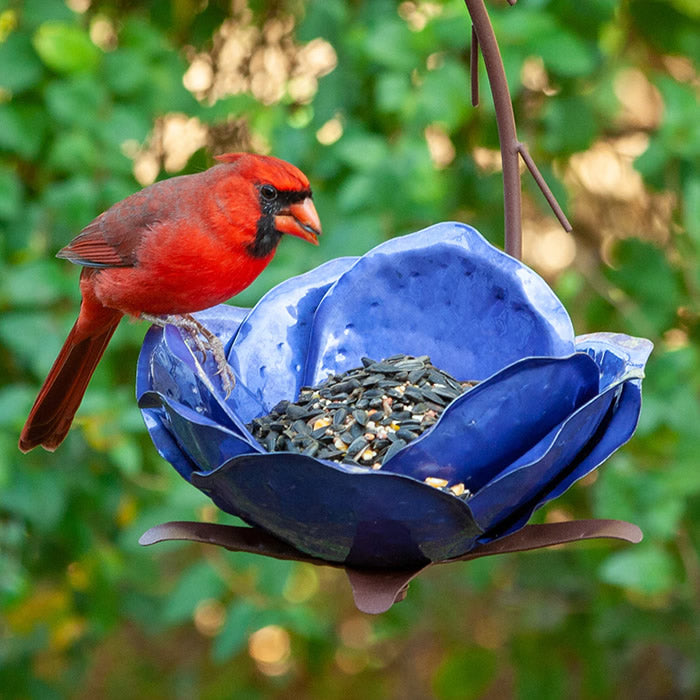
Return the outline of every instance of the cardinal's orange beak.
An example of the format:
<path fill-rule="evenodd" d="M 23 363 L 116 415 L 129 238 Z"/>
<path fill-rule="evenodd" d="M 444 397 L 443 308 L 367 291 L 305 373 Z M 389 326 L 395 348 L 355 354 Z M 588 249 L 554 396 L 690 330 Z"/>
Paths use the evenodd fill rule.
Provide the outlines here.
<path fill-rule="evenodd" d="M 321 234 L 321 224 L 318 214 L 311 198 L 307 197 L 301 202 L 293 204 L 281 211 L 275 217 L 275 227 L 278 231 L 296 236 L 316 245 L 318 245 L 317 237 Z"/>

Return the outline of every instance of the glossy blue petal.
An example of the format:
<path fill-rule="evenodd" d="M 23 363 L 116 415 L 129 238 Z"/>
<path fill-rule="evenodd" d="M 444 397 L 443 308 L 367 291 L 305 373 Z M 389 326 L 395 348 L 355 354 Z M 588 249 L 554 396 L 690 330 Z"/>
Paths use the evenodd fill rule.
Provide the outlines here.
<path fill-rule="evenodd" d="M 211 497 L 218 507 L 270 532 L 307 553 L 328 560 L 360 567 L 379 566 L 393 568 L 420 566 L 432 561 L 456 556 L 470 550 L 481 532 L 476 525 L 466 504 L 455 497 L 406 477 L 324 464 L 302 455 L 280 453 L 273 455 L 243 456 L 233 459 L 208 475 L 193 474 L 192 482 Z"/>
<path fill-rule="evenodd" d="M 649 340 L 614 333 L 596 333 L 577 337 L 577 350 L 588 353 L 597 363 L 601 377 L 601 394 L 576 412 L 476 494 L 470 503 L 476 519 L 485 530 L 497 528 L 481 540 L 487 541 L 497 532 L 498 536 L 510 533 L 525 525 L 534 510 L 560 495 L 576 481 L 588 474 L 630 438 L 636 426 L 641 408 L 640 384 L 645 364 L 653 346 Z M 517 499 L 503 499 L 503 493 L 518 495 Z"/>
<path fill-rule="evenodd" d="M 138 359 L 136 379 L 136 394 L 137 398 L 146 391 L 164 389 L 157 385 L 161 382 L 171 386 L 173 378 L 168 376 L 168 372 L 161 372 L 164 364 L 170 369 L 172 364 L 170 359 L 165 359 L 166 355 L 170 354 L 170 348 L 165 345 L 166 340 L 163 328 L 152 326 L 147 333 Z M 240 324 L 251 310 L 222 304 L 193 314 L 203 324 L 221 340 L 224 345 L 229 344 Z M 155 351 L 159 351 L 159 360 L 154 358 Z M 207 363 L 204 368 L 208 369 L 213 366 Z"/>
<path fill-rule="evenodd" d="M 246 391 L 241 391 L 237 386 L 228 402 L 246 423 L 256 416 L 269 412 L 281 399 L 295 400 L 302 385 L 307 349 L 314 312 L 330 285 L 354 263 L 357 258 L 341 258 L 330 261 L 307 273 L 287 280 L 268 292 L 253 309 L 239 328 L 230 350 L 229 359 Z"/>
<path fill-rule="evenodd" d="M 618 333 L 599 332 L 577 336 L 576 341 L 576 349 L 581 352 L 585 352 L 593 358 L 600 369 L 601 377 L 601 390 L 605 389 L 612 384 L 622 380 L 643 378 L 645 365 L 654 346 L 649 340 Z"/>
<path fill-rule="evenodd" d="M 469 503 L 475 518 L 488 535 L 494 535 L 494 530 L 503 535 L 515 523 L 516 529 L 527 521 L 545 492 L 551 489 L 553 484 L 560 482 L 586 454 L 598 432 L 619 392 L 620 387 L 612 387 L 593 399 L 556 427 L 540 441 L 476 493 Z"/>
<path fill-rule="evenodd" d="M 565 356 L 575 351 L 573 330 L 566 311 L 552 291 L 536 273 L 491 245 L 473 228 L 458 223 L 442 223 L 413 234 L 393 239 L 380 245 L 365 255 L 333 285 L 317 308 L 309 350 L 305 383 L 314 384 L 331 374 L 359 366 L 363 355 L 380 359 L 399 353 L 430 356 L 435 365 L 461 379 L 484 379 L 506 366 L 526 356 Z"/>
<path fill-rule="evenodd" d="M 600 435 L 589 447 L 590 451 L 578 462 L 569 474 L 546 493 L 537 505 L 537 507 L 557 497 L 563 493 L 577 480 L 584 477 L 604 461 L 631 438 L 636 428 L 641 410 L 641 387 L 635 380 L 623 383 L 621 394 L 617 396 L 611 411 L 606 418 L 605 422 L 601 427 Z"/>
<path fill-rule="evenodd" d="M 146 392 L 156 392 L 170 401 L 183 406 L 233 431 L 241 438 L 249 442 L 254 449 L 261 449 L 241 420 L 226 403 L 221 389 L 216 366 L 212 358 L 207 358 L 203 366 L 184 340 L 180 330 L 171 325 L 163 329 L 151 329 L 143 350 L 148 349 L 148 354 L 139 359 L 142 364 L 139 374 L 138 391 L 137 397 L 140 401 Z"/>
<path fill-rule="evenodd" d="M 475 493 L 574 411 L 595 396 L 598 390 L 598 369 L 594 361 L 583 352 L 564 358 L 527 358 L 511 365 L 452 402 L 435 426 L 407 446 L 386 463 L 384 470 L 409 475 L 422 480 L 430 475 L 445 479 L 451 484 L 462 482 L 471 492 Z"/>
<path fill-rule="evenodd" d="M 192 473 L 200 468 L 184 453 L 164 420 L 164 412 L 159 404 L 154 408 L 147 408 L 145 404 L 139 406 L 148 432 L 160 456 L 171 464 L 186 480 L 190 481 Z"/>
<path fill-rule="evenodd" d="M 189 480 L 192 472 L 200 468 L 180 446 L 174 436 L 171 425 L 163 408 L 166 398 L 161 395 L 162 401 L 153 399 L 160 391 L 174 399 L 184 399 L 193 409 L 214 417 L 226 424 L 231 425 L 229 417 L 221 408 L 218 401 L 213 401 L 209 391 L 201 392 L 201 382 L 195 379 L 193 359 L 189 350 L 184 344 L 177 330 L 171 327 L 166 334 L 163 328 L 152 326 L 147 333 L 138 359 L 136 382 L 136 393 L 147 429 L 160 455 L 174 466 L 183 477 Z M 224 305 L 220 305 L 194 314 L 197 319 L 220 338 L 224 344 L 228 344 L 249 309 Z"/>
<path fill-rule="evenodd" d="M 152 410 L 160 409 L 159 417 L 162 423 L 175 438 L 177 445 L 189 460 L 197 466 L 197 471 L 201 472 L 214 470 L 227 460 L 237 455 L 250 453 L 255 451 L 250 442 L 242 438 L 233 431 L 224 427 L 205 416 L 176 401 L 170 400 L 156 392 L 147 392 L 140 398 L 140 406 Z M 258 446 L 257 451 L 263 451 Z"/>

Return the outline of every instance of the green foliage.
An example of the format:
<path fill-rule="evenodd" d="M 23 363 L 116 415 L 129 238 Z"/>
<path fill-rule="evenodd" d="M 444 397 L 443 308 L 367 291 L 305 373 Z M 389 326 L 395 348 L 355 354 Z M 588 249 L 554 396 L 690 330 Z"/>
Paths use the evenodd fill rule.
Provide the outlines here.
<path fill-rule="evenodd" d="M 249 24 L 250 36 L 288 50 L 321 38 L 332 45 L 337 61 L 308 99 L 294 94 L 292 80 L 282 80 L 281 99 L 260 101 L 247 82 L 239 94 L 197 99 L 182 84 L 189 60 L 221 43 L 214 35 L 229 17 L 229 2 L 14 0 L 0 4 L 0 600 L 0 696 L 15 697 L 333 697 L 541 698 L 694 697 L 700 692 L 698 637 L 700 454 L 700 131 L 697 110 L 700 15 L 694 0 L 522 0 L 515 8 L 488 2 L 503 54 L 520 132 L 573 220 L 578 256 L 565 270 L 542 267 L 571 312 L 576 331 L 615 330 L 649 337 L 657 344 L 644 381 L 644 410 L 635 438 L 603 467 L 594 483 L 579 484 L 546 511 L 552 517 L 617 517 L 639 523 L 646 540 L 634 548 L 605 543 L 437 568 L 412 586 L 407 600 L 376 620 L 354 612 L 342 573 L 179 544 L 144 550 L 136 543 L 143 530 L 165 520 L 213 518 L 230 523 L 159 458 L 147 437 L 133 398 L 134 369 L 144 327 L 123 322 L 106 352 L 68 438 L 56 453 L 19 454 L 15 442 L 36 392 L 75 316 L 79 300 L 76 269 L 53 255 L 102 210 L 139 188 L 134 163 L 148 151 L 163 178 L 167 157 L 160 120 L 173 112 L 201 121 L 215 137 L 241 118 L 258 144 L 296 163 L 310 176 L 325 229 L 321 246 L 314 250 L 300 241 L 284 241 L 269 269 L 233 303 L 250 306 L 273 284 L 336 256 L 359 254 L 387 238 L 447 219 L 467 220 L 496 243 L 502 242 L 503 211 L 500 175 L 475 150 L 498 148 L 492 102 L 482 66 L 482 105 L 475 111 L 468 102 L 468 18 L 461 0 L 396 4 L 393 0 L 291 0 L 250 2 L 251 15 L 238 14 L 229 29 Z M 593 172 L 593 188 L 578 186 L 573 155 L 630 137 L 645 142 L 628 156 L 645 182 L 633 198 L 598 185 L 609 173 Z M 629 118 L 622 98 L 632 68 L 664 106 L 659 117 Z M 290 647 L 275 665 L 250 657 L 250 634 L 268 626 L 282 629 Z M 536 266 L 545 205 L 538 193 L 527 199 L 526 252 Z M 199 147 L 184 168 L 191 172 L 211 165 L 210 153 Z M 240 66 L 260 71 L 254 44 Z M 293 33 L 276 45 L 274 37 L 293 23 Z M 426 133 L 443 146 L 431 155 Z M 335 137 L 321 137 L 331 121 Z"/>

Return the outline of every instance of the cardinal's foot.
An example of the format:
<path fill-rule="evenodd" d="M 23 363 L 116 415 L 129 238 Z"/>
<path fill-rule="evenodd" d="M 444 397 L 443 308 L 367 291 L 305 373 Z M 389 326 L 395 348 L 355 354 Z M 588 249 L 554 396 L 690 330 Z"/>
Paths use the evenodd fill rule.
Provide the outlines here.
<path fill-rule="evenodd" d="M 148 314 L 141 314 L 142 319 L 161 327 L 172 324 L 186 332 L 186 341 L 189 340 L 195 350 L 202 354 L 202 362 L 206 359 L 207 352 L 210 352 L 217 366 L 217 373 L 221 379 L 221 384 L 227 399 L 235 386 L 235 375 L 227 360 L 223 344 L 219 338 L 190 314 L 156 316 Z"/>

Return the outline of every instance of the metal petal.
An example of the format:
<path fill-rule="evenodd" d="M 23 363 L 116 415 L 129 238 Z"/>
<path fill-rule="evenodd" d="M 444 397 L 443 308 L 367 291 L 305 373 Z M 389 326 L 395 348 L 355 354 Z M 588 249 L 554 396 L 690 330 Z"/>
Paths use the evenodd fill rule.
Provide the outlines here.
<path fill-rule="evenodd" d="M 323 463 L 301 455 L 280 453 L 273 455 L 256 455 L 236 457 L 209 474 L 193 474 L 192 482 L 211 497 L 218 507 L 268 531 L 306 553 L 331 561 L 361 567 L 403 568 L 456 556 L 469 551 L 481 532 L 472 517 L 468 506 L 455 497 L 406 477 Z"/>
<path fill-rule="evenodd" d="M 164 421 L 164 413 L 158 402 L 155 408 L 150 408 L 140 404 L 142 415 L 147 429 L 159 455 L 173 466 L 182 477 L 189 481 L 193 472 L 199 469 L 180 447 Z"/>
<path fill-rule="evenodd" d="M 513 362 L 527 356 L 566 356 L 574 351 L 573 329 L 566 311 L 552 291 L 536 273 L 491 245 L 473 228 L 459 223 L 442 223 L 413 234 L 392 239 L 366 254 L 335 283 L 318 306 L 309 348 L 305 383 L 314 384 L 330 374 L 359 366 L 363 354 L 379 360 L 399 352 L 416 355 L 429 354 L 435 365 L 461 379 L 484 379 Z"/>
<path fill-rule="evenodd" d="M 621 394 L 616 399 L 613 409 L 606 422 L 604 432 L 601 438 L 590 447 L 590 451 L 562 481 L 554 486 L 540 501 L 537 507 L 557 497 L 563 493 L 576 481 L 585 476 L 598 466 L 631 438 L 636 428 L 641 410 L 641 389 L 638 383 L 634 381 L 628 381 L 623 384 Z"/>
<path fill-rule="evenodd" d="M 501 535 L 525 524 L 545 493 L 551 490 L 553 485 L 561 481 L 588 453 L 606 427 L 606 418 L 620 391 L 621 386 L 613 386 L 578 410 L 559 425 L 494 479 L 477 492 L 470 501 L 470 505 L 478 522 L 487 533 L 486 542 L 497 534 Z"/>
<path fill-rule="evenodd" d="M 268 292 L 253 309 L 239 328 L 230 350 L 229 361 L 249 393 L 243 393 L 236 388 L 228 402 L 245 423 L 270 409 L 282 399 L 295 400 L 302 385 L 307 348 L 314 312 L 330 285 L 354 263 L 357 258 L 339 258 L 326 263 L 307 273 L 287 280 Z"/>
<path fill-rule="evenodd" d="M 421 480 L 431 475 L 444 479 L 451 483 L 462 483 L 474 494 L 541 439 L 554 427 L 598 393 L 598 369 L 594 361 L 582 352 L 565 358 L 527 358 L 511 365 L 452 402 L 435 426 L 395 455 L 383 468 L 387 471 L 409 475 Z M 504 497 L 512 500 L 513 493 Z"/>
<path fill-rule="evenodd" d="M 653 348 L 652 342 L 644 338 L 640 338 L 618 333 L 601 332 L 577 336 L 576 341 L 576 349 L 581 352 L 585 352 L 591 356 L 599 366 L 601 375 L 601 391 L 614 383 L 624 380 L 642 379 L 644 375 L 644 367 Z"/>
<path fill-rule="evenodd" d="M 142 408 L 148 407 L 150 419 L 145 422 L 159 451 L 172 452 L 163 431 L 171 424 L 163 413 L 162 402 L 153 399 L 154 395 L 161 396 L 173 406 L 182 406 L 190 410 L 193 415 L 205 416 L 214 423 L 234 433 L 250 445 L 250 451 L 262 450 L 241 420 L 226 403 L 218 383 L 216 363 L 208 357 L 203 366 L 184 340 L 179 330 L 173 326 L 163 328 L 152 328 L 147 335 L 139 360 L 137 379 L 137 398 Z M 231 324 L 228 335 L 223 330 L 222 340 L 229 338 L 243 315 L 243 310 L 234 309 L 231 313 L 222 305 L 215 314 L 218 319 L 231 318 Z M 188 460 L 183 461 L 178 458 L 177 470 L 185 476 L 191 471 Z M 227 455 L 214 466 L 219 464 L 232 455 Z M 214 325 L 213 330 L 221 330 Z M 238 391 L 246 391 L 243 386 Z"/>
<path fill-rule="evenodd" d="M 189 481 L 193 471 L 204 472 L 213 470 L 227 460 L 238 455 L 264 450 L 256 443 L 253 444 L 232 430 L 179 402 L 168 398 L 157 392 L 146 392 L 141 397 L 139 403 L 142 410 L 147 410 L 155 423 L 154 428 L 162 444 L 177 461 L 176 469 Z M 164 437 L 159 431 L 163 431 L 168 435 Z"/>

